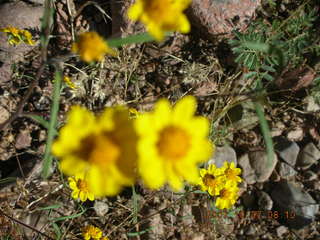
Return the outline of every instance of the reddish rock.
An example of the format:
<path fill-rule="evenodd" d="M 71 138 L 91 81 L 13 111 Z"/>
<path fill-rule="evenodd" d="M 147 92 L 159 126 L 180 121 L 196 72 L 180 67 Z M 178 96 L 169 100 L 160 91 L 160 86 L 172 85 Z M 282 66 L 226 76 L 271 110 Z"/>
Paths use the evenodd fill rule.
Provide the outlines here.
<path fill-rule="evenodd" d="M 261 5 L 261 0 L 193 0 L 190 8 L 188 9 L 187 14 L 190 20 L 191 24 L 195 27 L 200 29 L 203 34 L 210 38 L 218 34 L 230 34 L 232 30 L 237 29 L 241 30 L 245 29 L 248 24 L 252 18 L 254 14 L 257 7 Z"/>

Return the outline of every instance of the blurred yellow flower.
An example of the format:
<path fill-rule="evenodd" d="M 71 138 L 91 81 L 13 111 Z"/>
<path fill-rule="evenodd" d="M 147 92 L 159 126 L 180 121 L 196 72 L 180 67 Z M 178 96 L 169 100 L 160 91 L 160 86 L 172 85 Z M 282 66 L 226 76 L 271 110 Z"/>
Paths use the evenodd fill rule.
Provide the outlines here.
<path fill-rule="evenodd" d="M 211 196 L 215 196 L 219 194 L 220 191 L 224 186 L 226 182 L 226 178 L 223 174 L 222 176 L 222 171 L 219 169 L 213 164 L 209 165 L 208 169 L 200 169 L 200 180 L 199 184 L 201 187 L 202 191 L 208 191 L 208 192 Z"/>
<path fill-rule="evenodd" d="M 99 239 L 101 240 L 109 240 L 109 238 L 105 236 L 101 238 Z"/>
<path fill-rule="evenodd" d="M 140 138 L 138 144 L 138 170 L 142 178 L 147 186 L 154 189 L 158 189 L 167 182 L 175 190 L 180 190 L 183 186 L 183 179 L 195 184 L 199 177 L 197 164 L 208 160 L 212 154 L 213 148 L 212 143 L 208 140 L 209 126 L 209 121 L 203 117 L 195 117 L 194 114 L 196 110 L 196 99 L 190 95 L 181 99 L 173 108 L 166 99 L 159 100 L 156 104 L 153 112 L 145 113 L 137 118 L 135 122 L 135 127 Z"/>
<path fill-rule="evenodd" d="M 90 192 L 88 185 L 88 184 L 84 178 L 84 175 L 82 174 L 77 174 L 76 176 L 68 178 L 69 186 L 73 191 L 71 195 L 73 199 L 79 199 L 83 202 L 84 202 L 88 199 L 91 201 L 95 200 L 94 199 L 94 194 Z"/>
<path fill-rule="evenodd" d="M 79 54 L 81 59 L 86 62 L 98 61 L 102 61 L 106 53 L 107 54 L 115 56 L 116 56 L 117 52 L 108 46 L 107 42 L 97 33 L 95 32 L 86 32 L 79 35 L 78 38 L 75 43 L 73 43 L 71 51 L 74 53 Z"/>
<path fill-rule="evenodd" d="M 238 187 L 230 182 L 230 181 L 226 183 L 226 185 L 220 191 L 218 196 L 215 202 L 215 206 L 220 209 L 228 209 L 232 207 L 235 203 L 238 197 Z"/>
<path fill-rule="evenodd" d="M 137 157 L 136 146 L 137 140 L 137 136 L 134 130 L 133 120 L 129 118 L 129 113 L 127 109 L 123 107 L 119 107 L 107 108 L 100 116 L 96 117 L 93 113 L 82 107 L 78 106 L 74 106 L 69 113 L 66 125 L 60 131 L 58 139 L 53 143 L 52 150 L 53 154 L 61 159 L 60 166 L 61 171 L 67 175 L 72 176 L 79 174 L 84 174 L 90 190 L 96 197 L 107 196 L 112 196 L 118 194 L 123 186 L 128 186 L 133 184 L 135 179 L 135 172 Z"/>
<path fill-rule="evenodd" d="M 224 162 L 224 165 L 221 170 L 222 170 L 224 175 L 225 175 L 227 179 L 235 184 L 239 183 L 243 180 L 237 175 L 241 174 L 241 169 L 239 168 L 235 168 L 235 166 L 234 162 L 228 163 L 229 162 Z"/>
<path fill-rule="evenodd" d="M 82 235 L 84 239 L 85 240 L 95 239 L 97 240 L 101 239 L 102 235 L 102 230 L 97 227 L 91 226 L 93 225 L 89 225 L 85 227 L 82 230 Z"/>
<path fill-rule="evenodd" d="M 71 89 L 75 89 L 76 87 L 76 86 L 72 81 L 70 77 L 66 76 L 64 76 L 63 79 L 67 86 L 71 88 Z"/>
<path fill-rule="evenodd" d="M 22 39 L 24 43 L 29 45 L 33 45 L 36 43 L 32 40 L 32 36 L 30 32 L 26 30 L 20 30 L 20 32 Z"/>
<path fill-rule="evenodd" d="M 140 21 L 145 24 L 149 33 L 153 36 L 159 41 L 163 40 L 165 32 L 173 31 L 177 31 L 183 33 L 188 33 L 190 30 L 190 24 L 187 18 L 183 12 L 190 4 L 192 0 L 136 0 L 136 2 L 129 8 L 128 12 L 128 16 L 131 20 Z"/>
<path fill-rule="evenodd" d="M 10 27 L 0 29 L 0 32 L 3 32 L 7 34 L 9 44 L 14 46 L 19 44 L 22 42 L 29 45 L 33 45 L 36 43 L 32 40 L 32 36 L 30 32 L 26 30 L 21 30 L 14 27 L 12 27 L 8 26 Z"/>

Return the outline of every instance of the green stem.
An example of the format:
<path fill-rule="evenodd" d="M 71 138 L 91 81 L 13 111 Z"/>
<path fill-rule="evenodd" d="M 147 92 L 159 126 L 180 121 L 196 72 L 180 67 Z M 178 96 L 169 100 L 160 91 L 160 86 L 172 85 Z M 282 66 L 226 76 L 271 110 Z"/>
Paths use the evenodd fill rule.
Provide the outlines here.
<path fill-rule="evenodd" d="M 45 178 L 49 177 L 50 171 L 49 173 L 52 163 L 53 157 L 51 153 L 51 149 L 53 141 L 56 131 L 57 119 L 59 108 L 60 92 L 62 77 L 62 73 L 60 69 L 56 68 L 55 75 L 54 85 L 53 96 L 53 101 L 51 109 L 50 120 L 49 124 L 48 133 L 44 158 L 42 173 L 42 177 Z"/>

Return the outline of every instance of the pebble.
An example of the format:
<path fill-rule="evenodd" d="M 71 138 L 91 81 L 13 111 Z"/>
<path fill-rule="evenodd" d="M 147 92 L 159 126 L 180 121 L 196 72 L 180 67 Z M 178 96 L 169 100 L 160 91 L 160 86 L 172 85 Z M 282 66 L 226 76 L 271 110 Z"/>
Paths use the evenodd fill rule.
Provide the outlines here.
<path fill-rule="evenodd" d="M 304 132 L 302 128 L 300 127 L 299 127 L 295 128 L 295 129 L 288 132 L 287 134 L 287 138 L 291 141 L 300 141 L 302 140 L 304 136 Z"/>
<path fill-rule="evenodd" d="M 256 182 L 264 182 L 268 180 L 272 173 L 278 161 L 278 159 L 276 155 L 274 155 L 274 159 L 269 167 L 269 160 L 268 160 L 266 152 L 262 151 L 254 151 L 256 152 L 251 152 L 248 154 L 244 154 L 239 160 L 239 165 L 242 169 L 242 176 L 245 181 L 249 184 L 252 184 Z"/>
<path fill-rule="evenodd" d="M 281 158 L 282 159 L 290 165 L 294 167 L 296 163 L 297 158 L 300 150 L 300 148 L 296 142 L 289 141 L 286 139 L 282 137 L 278 138 L 277 138 L 274 140 L 275 144 L 275 149 L 278 154 Z"/>
<path fill-rule="evenodd" d="M 301 167 L 303 170 L 307 169 L 312 165 L 317 162 L 320 158 L 320 152 L 318 148 L 311 142 L 305 146 L 299 154 L 297 162 L 297 166 Z"/>
<path fill-rule="evenodd" d="M 96 200 L 94 203 L 94 209 L 97 215 L 101 217 L 105 216 L 109 210 L 109 208 L 108 204 L 103 201 Z"/>
<path fill-rule="evenodd" d="M 278 237 L 281 238 L 284 234 L 288 232 L 288 228 L 284 226 L 280 226 L 276 228 L 276 232 Z"/>
<path fill-rule="evenodd" d="M 235 166 L 237 166 L 237 158 L 235 150 L 231 147 L 227 145 L 220 147 L 216 147 L 216 148 L 215 152 L 213 156 L 208 162 L 209 166 L 211 164 L 215 164 L 218 168 L 222 167 L 226 161 L 230 163 L 233 162 L 235 163 Z"/>
<path fill-rule="evenodd" d="M 315 219 L 315 215 L 319 212 L 319 206 L 313 198 L 298 185 L 294 182 L 284 180 L 280 182 L 273 185 L 273 189 L 271 193 L 271 197 L 274 203 L 274 207 L 273 210 L 277 211 L 281 214 L 281 218 L 278 219 L 285 225 L 291 227 L 295 229 L 300 229 L 309 224 Z M 289 217 L 293 215 L 295 217 Z"/>
<path fill-rule="evenodd" d="M 296 175 L 297 173 L 297 172 L 293 167 L 288 164 L 284 162 L 280 162 L 278 165 L 277 170 L 278 168 L 278 172 L 281 177 L 282 178 L 287 179 L 292 177 Z"/>
<path fill-rule="evenodd" d="M 27 130 L 22 130 L 18 135 L 16 138 L 15 144 L 15 148 L 18 149 L 24 149 L 30 147 L 31 145 L 32 137 L 31 139 L 30 132 Z"/>

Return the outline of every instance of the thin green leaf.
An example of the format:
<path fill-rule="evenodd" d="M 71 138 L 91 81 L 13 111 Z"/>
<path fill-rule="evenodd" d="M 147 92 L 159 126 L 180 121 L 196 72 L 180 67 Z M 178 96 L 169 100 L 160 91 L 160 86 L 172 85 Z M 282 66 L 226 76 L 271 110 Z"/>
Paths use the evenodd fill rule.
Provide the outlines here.
<path fill-rule="evenodd" d="M 62 235 L 62 233 L 58 225 L 54 222 L 50 224 L 52 225 L 52 226 L 56 235 L 56 239 L 55 237 L 56 240 L 60 240 Z"/>
<path fill-rule="evenodd" d="M 252 72 L 251 72 L 244 74 L 243 79 L 248 79 L 252 78 L 257 75 L 258 75 L 258 73 L 254 71 Z"/>
<path fill-rule="evenodd" d="M 145 230 L 137 232 L 131 233 L 127 233 L 127 236 L 130 237 L 136 237 L 140 235 L 144 234 L 151 231 L 154 227 L 150 227 Z"/>
<path fill-rule="evenodd" d="M 207 192 L 199 190 L 195 190 L 194 192 L 193 190 L 193 193 L 204 194 L 209 194 Z"/>
<path fill-rule="evenodd" d="M 60 217 L 54 218 L 49 219 L 49 221 L 57 222 L 58 221 L 62 221 L 64 220 L 76 218 L 84 214 L 86 211 L 83 207 L 82 210 L 80 213 L 78 213 L 67 216 Z"/>
<path fill-rule="evenodd" d="M 2 184 L 11 183 L 16 181 L 16 178 L 14 177 L 6 177 L 8 178 L 0 179 L 0 184 Z"/>
<path fill-rule="evenodd" d="M 250 49 L 258 51 L 264 52 L 266 53 L 270 51 L 270 45 L 268 44 L 256 42 L 250 41 L 246 41 L 248 42 L 244 42 L 242 45 Z"/>
<path fill-rule="evenodd" d="M 62 205 L 60 204 L 55 204 L 57 205 L 46 206 L 48 207 L 37 208 L 36 211 L 49 210 L 60 208 Z"/>
<path fill-rule="evenodd" d="M 273 81 L 274 79 L 271 75 L 266 72 L 265 71 L 262 75 L 262 79 L 263 78 L 269 81 Z"/>
<path fill-rule="evenodd" d="M 29 114 L 25 116 L 28 117 L 35 121 L 36 122 L 40 124 L 44 127 L 48 129 L 49 129 L 49 122 L 44 119 L 43 117 L 36 115 L 32 114 Z M 55 128 L 54 130 L 54 135 L 57 135 L 58 133 Z"/>
<path fill-rule="evenodd" d="M 263 108 L 259 102 L 254 102 L 255 109 L 258 117 L 259 119 L 260 126 L 264 139 L 266 143 L 267 152 L 268 162 L 268 167 L 270 168 L 273 164 L 274 159 L 275 155 L 272 138 L 271 135 L 269 127 L 263 111 Z"/>
<path fill-rule="evenodd" d="M 270 72 L 276 72 L 276 69 L 270 66 L 264 64 L 260 67 L 264 70 Z"/>

